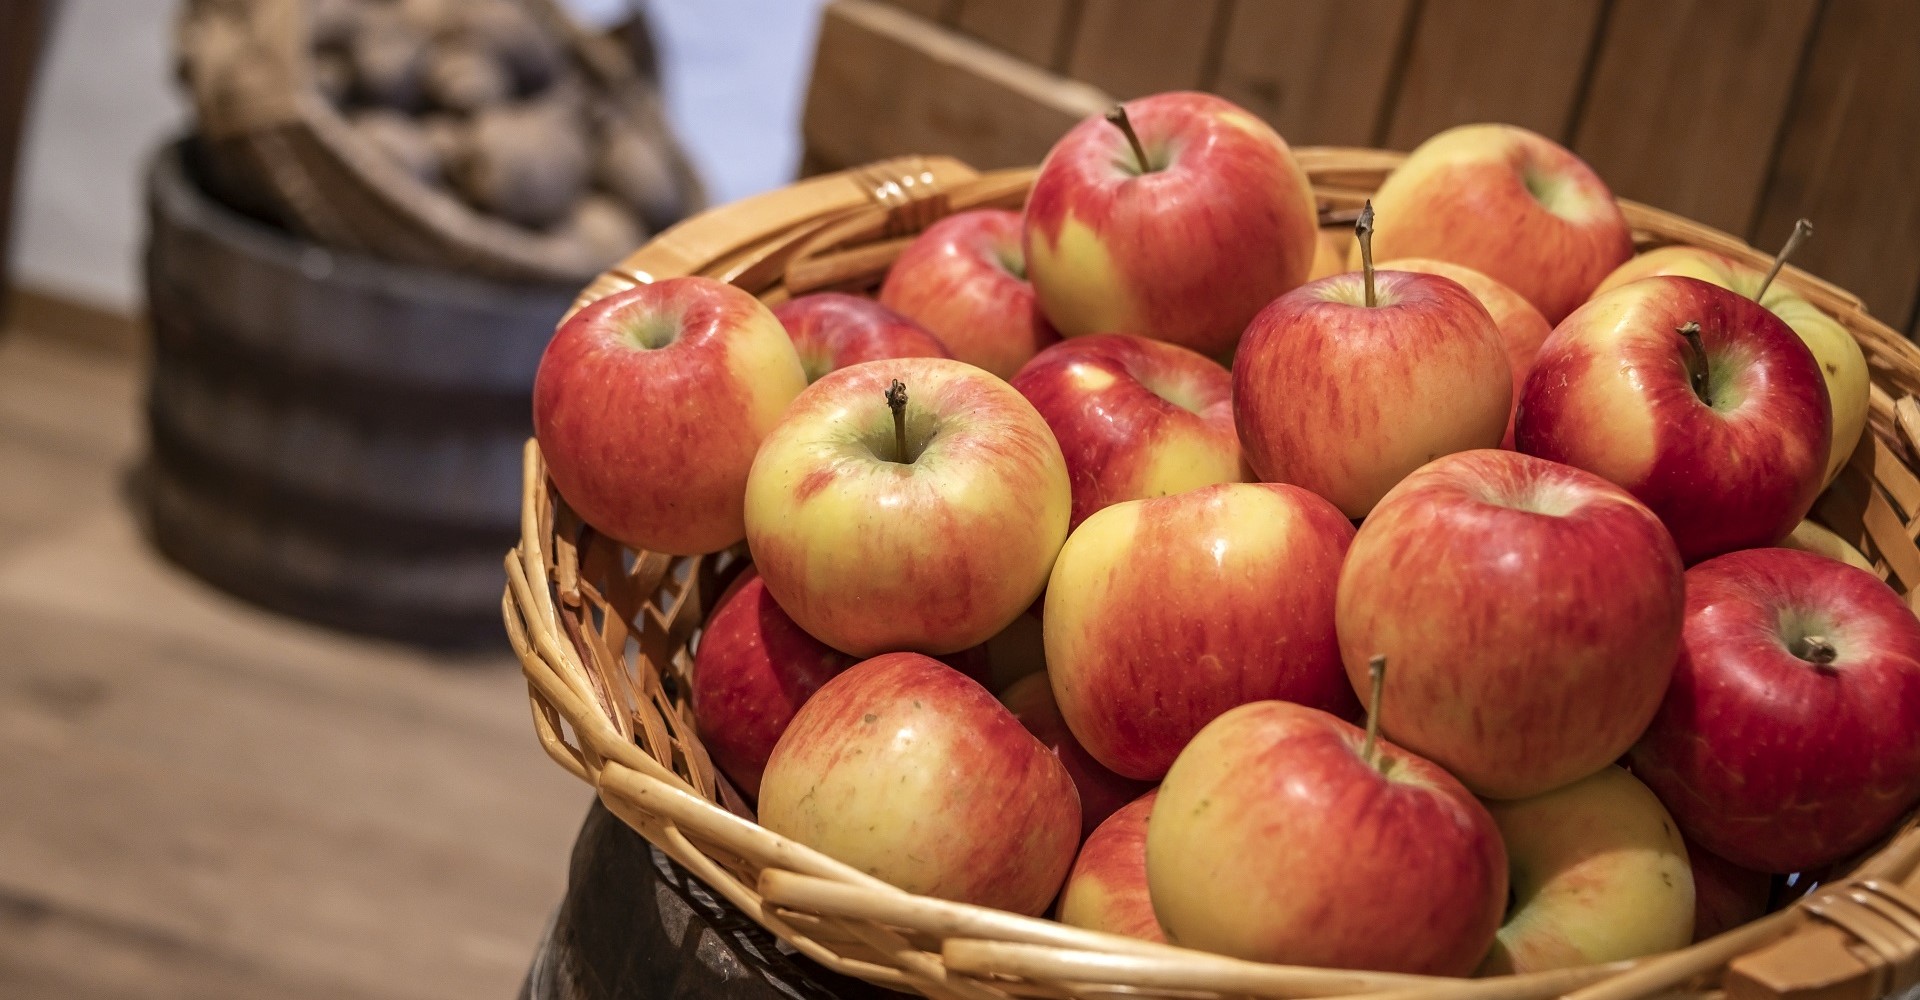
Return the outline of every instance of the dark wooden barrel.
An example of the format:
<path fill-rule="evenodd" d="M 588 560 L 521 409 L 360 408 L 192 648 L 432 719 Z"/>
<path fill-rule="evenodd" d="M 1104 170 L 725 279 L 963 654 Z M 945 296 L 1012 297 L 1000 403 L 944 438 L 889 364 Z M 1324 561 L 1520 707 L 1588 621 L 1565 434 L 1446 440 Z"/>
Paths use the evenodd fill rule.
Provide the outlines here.
<path fill-rule="evenodd" d="M 269 607 L 332 626 L 430 644 L 468 644 L 498 639 L 502 555 L 518 534 L 521 447 L 530 431 L 530 387 L 540 354 L 573 290 L 515 287 L 327 250 L 237 213 L 208 196 L 197 179 L 190 142 L 163 150 L 148 172 L 150 232 L 145 265 L 154 350 L 148 401 L 151 453 L 142 481 L 153 539 L 171 559 L 225 589 Z"/>

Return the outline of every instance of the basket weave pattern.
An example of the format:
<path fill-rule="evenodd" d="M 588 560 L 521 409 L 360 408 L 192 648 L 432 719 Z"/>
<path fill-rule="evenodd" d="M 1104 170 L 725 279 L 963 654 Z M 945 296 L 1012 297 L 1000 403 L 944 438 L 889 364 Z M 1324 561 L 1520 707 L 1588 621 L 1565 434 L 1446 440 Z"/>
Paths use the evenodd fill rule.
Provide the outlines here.
<path fill-rule="evenodd" d="M 1914 817 L 1852 870 L 1789 908 L 1690 948 L 1639 961 L 1492 979 L 1466 980 L 1258 964 L 910 894 L 755 825 L 750 809 L 708 759 L 691 725 L 689 644 L 715 596 L 745 564 L 745 549 L 682 559 L 629 549 L 585 527 L 552 490 L 536 444 L 527 443 L 521 543 L 507 558 L 506 627 L 527 676 L 536 735 L 554 761 L 593 787 L 612 812 L 794 948 L 835 971 L 937 998 L 1148 996 L 1292 998 L 1360 994 L 1397 1000 L 1526 1000 L 1569 994 L 1582 1000 L 1621 1000 L 1671 994 L 1762 997 L 1816 990 L 1834 1000 L 1880 996 L 1920 980 L 1920 829 Z M 772 303 L 812 290 L 871 288 L 912 235 L 950 212 L 982 207 L 1020 208 L 1033 177 L 1030 168 L 982 175 L 949 158 L 897 159 L 808 181 L 704 214 L 666 232 L 588 286 L 576 306 L 639 282 L 692 273 L 728 281 Z M 1862 342 L 1874 379 L 1869 434 L 1812 515 L 1861 549 L 1911 605 L 1920 593 L 1920 478 L 1912 472 L 1920 441 L 1920 349 L 1867 314 L 1857 297 L 1790 267 L 1779 278 L 1841 321 Z M 1316 186 L 1324 221 L 1351 216 L 1402 155 L 1355 149 L 1306 148 L 1295 152 Z M 1653 208 L 1622 202 L 1639 246 L 1691 243 L 1764 268 L 1771 258 L 1730 236 Z"/>

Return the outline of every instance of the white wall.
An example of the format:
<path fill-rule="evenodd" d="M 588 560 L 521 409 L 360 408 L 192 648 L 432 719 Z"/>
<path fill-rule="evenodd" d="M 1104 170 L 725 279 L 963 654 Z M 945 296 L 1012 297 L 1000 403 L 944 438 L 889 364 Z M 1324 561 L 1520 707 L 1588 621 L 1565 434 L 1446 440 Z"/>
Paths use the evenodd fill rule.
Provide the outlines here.
<path fill-rule="evenodd" d="M 16 212 L 13 270 L 16 282 L 112 309 L 135 310 L 141 300 L 137 259 L 145 226 L 140 190 L 142 167 L 151 150 L 180 128 L 185 114 L 171 72 L 171 24 L 175 6 L 163 0 L 61 0 L 24 139 Z M 707 181 L 714 202 L 728 201 L 778 185 L 790 178 L 799 158 L 799 115 L 822 0 L 646 0 L 660 47 L 669 111 Z M 568 0 L 590 21 L 617 18 L 626 0 Z"/>

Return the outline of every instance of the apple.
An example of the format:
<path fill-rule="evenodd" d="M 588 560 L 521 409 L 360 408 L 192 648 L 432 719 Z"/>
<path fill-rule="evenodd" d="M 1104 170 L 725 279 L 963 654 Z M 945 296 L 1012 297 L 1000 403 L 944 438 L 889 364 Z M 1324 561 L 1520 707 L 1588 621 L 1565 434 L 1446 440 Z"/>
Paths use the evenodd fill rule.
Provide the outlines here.
<path fill-rule="evenodd" d="M 1437 456 L 1499 444 L 1513 404 L 1506 343 L 1488 312 L 1468 290 L 1446 277 L 1402 271 L 1375 272 L 1368 260 L 1362 272 L 1339 275 L 1305 285 L 1273 301 L 1249 324 L 1232 367 L 1235 420 L 1249 465 L 1260 479 L 1300 485 L 1330 500 L 1349 518 L 1362 518 L 1401 478 Z M 1372 213 L 1361 216 L 1362 246 Z"/>
<path fill-rule="evenodd" d="M 1501 447 L 1511 449 L 1513 445 L 1512 411 L 1516 410 L 1525 378 L 1530 372 L 1541 345 L 1553 330 L 1545 319 L 1525 298 L 1499 282 L 1467 267 L 1423 258 L 1403 258 L 1380 265 L 1386 269 L 1433 274 L 1451 279 L 1472 293 L 1487 311 L 1501 334 L 1507 350 L 1511 379 L 1513 402 Z"/>
<path fill-rule="evenodd" d="M 1052 571 L 1043 621 L 1048 672 L 1061 714 L 1082 746 L 1107 768 L 1132 779 L 1157 780 L 1202 727 L 1236 705 L 1279 698 L 1357 718 L 1359 706 L 1342 672 L 1333 614 L 1336 581 L 1354 529 L 1333 505 L 1301 488 L 1278 484 L 1220 484 L 1168 497 L 1122 502 L 1095 513 L 1070 536 Z"/>
<path fill-rule="evenodd" d="M 1154 910 L 1169 942 L 1259 962 L 1461 976 L 1473 970 L 1492 942 L 1507 899 L 1507 860 L 1496 825 L 1484 806 L 1441 767 L 1386 742 L 1367 739 L 1359 729 L 1323 711 L 1285 702 L 1269 701 L 1240 706 L 1213 721 L 1182 751 L 1160 788 L 1147 825 L 1146 870 Z"/>
<path fill-rule="evenodd" d="M 1870 397 L 1869 369 L 1861 347 L 1845 327 L 1789 287 L 1770 280 L 1767 273 L 1701 247 L 1669 246 L 1643 253 L 1622 264 L 1598 285 L 1596 295 L 1639 279 L 1659 275 L 1681 275 L 1699 279 L 1756 300 L 1786 323 L 1810 349 L 1821 369 L 1828 391 L 1833 431 L 1823 483 L 1830 483 L 1850 458 L 1866 426 Z"/>
<path fill-rule="evenodd" d="M 1692 277 L 1660 276 L 1633 282 L 1596 297 L 1560 324 L 1542 347 L 1522 394 L 1515 426 L 1515 445 L 1523 452 L 1587 469 L 1625 487 L 1662 518 L 1689 564 L 1732 550 L 1777 544 L 1803 519 L 1822 487 L 1832 423 L 1824 381 L 1810 350 L 1779 318 L 1749 299 Z"/>
<path fill-rule="evenodd" d="M 1030 732 L 1061 759 L 1079 794 L 1083 839 L 1117 810 L 1150 790 L 1151 784 L 1122 777 L 1100 764 L 1076 740 L 1061 716 L 1051 690 L 1049 677 L 1043 671 L 1018 680 L 1000 696 L 1000 700 Z"/>
<path fill-rule="evenodd" d="M 916 321 L 937 336 L 957 358 L 1008 379 L 1037 352 L 1060 339 L 1036 304 L 1034 286 L 1026 279 L 1020 214 L 1002 209 L 981 209 L 954 214 L 932 225 L 904 249 L 890 269 L 879 293 L 880 303 Z"/>
<path fill-rule="evenodd" d="M 1034 405 L 1062 447 L 1072 485 L 1072 528 L 1098 509 L 1119 501 L 1167 495 L 1217 483 L 1246 479 L 1231 407 L 1232 377 L 1226 369 L 1206 357 L 1174 345 L 1123 334 L 1098 334 L 1075 338 L 1047 348 L 1022 367 L 1011 383 Z"/>
<path fill-rule="evenodd" d="M 1898 595 L 1871 573 L 1812 553 L 1775 548 L 1735 551 L 1688 570 L 1682 652 L 1661 709 L 1631 754 L 1632 769 L 1659 795 L 1689 838 L 1736 865 L 1764 872 L 1787 873 L 1820 867 L 1870 846 L 1920 800 L 1920 621 Z"/>
<path fill-rule="evenodd" d="M 1814 553 L 1843 562 L 1869 572 L 1874 572 L 1874 565 L 1859 550 L 1832 531 L 1810 520 L 1803 520 L 1780 542 L 1781 547 Z"/>
<path fill-rule="evenodd" d="M 749 468 L 762 441 L 807 382 L 792 343 L 768 309 L 745 291 L 704 277 L 671 278 L 612 294 L 577 311 L 559 327 L 542 356 L 533 384 L 533 427 L 551 478 L 567 504 L 593 528 L 634 548 L 681 555 L 721 551 L 744 535 L 742 497 Z"/>
<path fill-rule="evenodd" d="M 1080 830 L 1080 808 L 1072 780 L 1061 762 L 980 685 L 930 657 L 898 652 L 865 660 L 833 678 L 802 706 L 775 747 L 761 784 L 760 825 L 910 892 L 1037 916 L 1053 899 L 1073 860 Z"/>
<path fill-rule="evenodd" d="M 1043 596 L 999 633 L 987 640 L 983 647 L 988 666 L 989 678 L 986 684 L 991 691 L 1004 692 L 1020 679 L 1045 670 L 1043 627 L 1040 609 Z"/>
<path fill-rule="evenodd" d="M 1158 791 L 1150 791 L 1115 811 L 1087 837 L 1069 873 L 1057 907 L 1057 920 L 1072 926 L 1158 942 L 1166 940 L 1153 909 L 1146 874 L 1146 844 L 1149 819 Z"/>
<path fill-rule="evenodd" d="M 1129 100 L 1104 119 L 1091 117 L 1070 130 L 1049 152 L 1034 179 L 1025 210 L 1024 243 L 1029 270 L 1042 310 L 1063 336 L 1120 332 L 1169 341 L 1215 358 L 1229 355 L 1249 320 L 1273 298 L 1303 283 L 1314 258 L 1318 215 L 1311 185 L 1283 139 L 1256 116 L 1220 97 L 1179 91 Z"/>
<path fill-rule="evenodd" d="M 1757 919 L 1767 912 L 1771 894 L 1772 876 L 1737 866 L 1688 840 L 1686 848 L 1695 888 L 1695 911 L 1691 940 L 1696 942 L 1713 937 Z"/>
<path fill-rule="evenodd" d="M 1481 796 L 1505 799 L 1528 798 L 1586 777 L 1618 758 L 1638 738 L 1661 703 L 1678 649 L 1684 597 L 1682 564 L 1660 520 L 1624 490 L 1589 473 L 1514 452 L 1483 450 L 1446 456 L 1416 471 L 1389 493 L 1358 530 L 1339 578 L 1336 613 L 1340 650 L 1355 691 L 1367 690 L 1371 658 L 1385 655 L 1394 672 L 1394 693 L 1379 719 L 1384 732 L 1397 743 L 1441 765 Z"/>
<path fill-rule="evenodd" d="M 1577 156 L 1547 138 L 1510 124 L 1475 124 L 1447 129 L 1424 142 L 1387 176 L 1372 200 L 1382 219 L 1373 247 L 1378 259 L 1417 257 L 1436 259 L 1473 268 L 1524 296 L 1551 323 L 1558 323 L 1582 303 L 1605 276 L 1633 253 L 1630 227 L 1605 183 Z"/>
<path fill-rule="evenodd" d="M 845 293 L 823 292 L 796 297 L 777 306 L 772 311 L 791 337 L 810 384 L 829 372 L 863 362 L 910 357 L 953 357 L 941 341 L 920 325 L 873 300 Z"/>
<path fill-rule="evenodd" d="M 904 649 L 940 655 L 978 644 L 1004 629 L 1038 597 L 1067 532 L 1071 496 L 1064 458 L 1045 422 L 1017 390 L 981 369 L 949 359 L 911 358 L 860 364 L 829 373 L 798 396 L 756 455 L 745 485 L 745 525 L 751 555 L 774 598 L 803 629 L 835 648 L 860 657 Z"/>
<path fill-rule="evenodd" d="M 1610 765 L 1579 781 L 1528 799 L 1487 804 L 1507 850 L 1512 903 L 1494 945 L 1480 965 L 1479 975 L 1500 975 L 1552 970 L 1641 957 L 1680 948 L 1691 942 L 1695 916 L 1695 890 L 1685 846 L 1670 816 L 1651 791 L 1621 768 Z"/>

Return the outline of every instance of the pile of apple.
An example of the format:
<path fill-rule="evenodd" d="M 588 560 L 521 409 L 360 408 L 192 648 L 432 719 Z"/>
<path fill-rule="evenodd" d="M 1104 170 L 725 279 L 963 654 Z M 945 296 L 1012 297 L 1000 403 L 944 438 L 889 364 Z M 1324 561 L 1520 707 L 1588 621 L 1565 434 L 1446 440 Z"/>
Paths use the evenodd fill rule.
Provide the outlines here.
<path fill-rule="evenodd" d="M 1764 272 L 1691 247 L 1634 255 L 1628 225 L 1602 180 L 1567 150 L 1516 127 L 1475 125 L 1435 136 L 1388 177 L 1357 228 L 1353 260 L 1316 263 L 1316 199 L 1283 139 L 1238 106 L 1185 92 L 1143 98 L 1068 132 L 1038 171 L 1025 212 L 964 212 L 932 226 L 898 257 L 877 297 L 804 295 L 771 310 L 736 288 L 692 277 L 647 284 L 584 308 L 555 334 L 534 390 L 537 433 L 558 492 L 590 525 L 639 549 L 694 555 L 746 542 L 752 564 L 718 601 L 695 648 L 692 708 L 701 739 L 768 828 L 908 890 L 1262 961 L 1445 974 L 1538 970 L 1663 952 L 1763 913 L 1774 873 L 1821 873 L 1871 847 L 1920 799 L 1920 620 L 1846 545 L 1801 521 L 1860 441 L 1869 398 L 1865 360 L 1846 330 Z"/>

